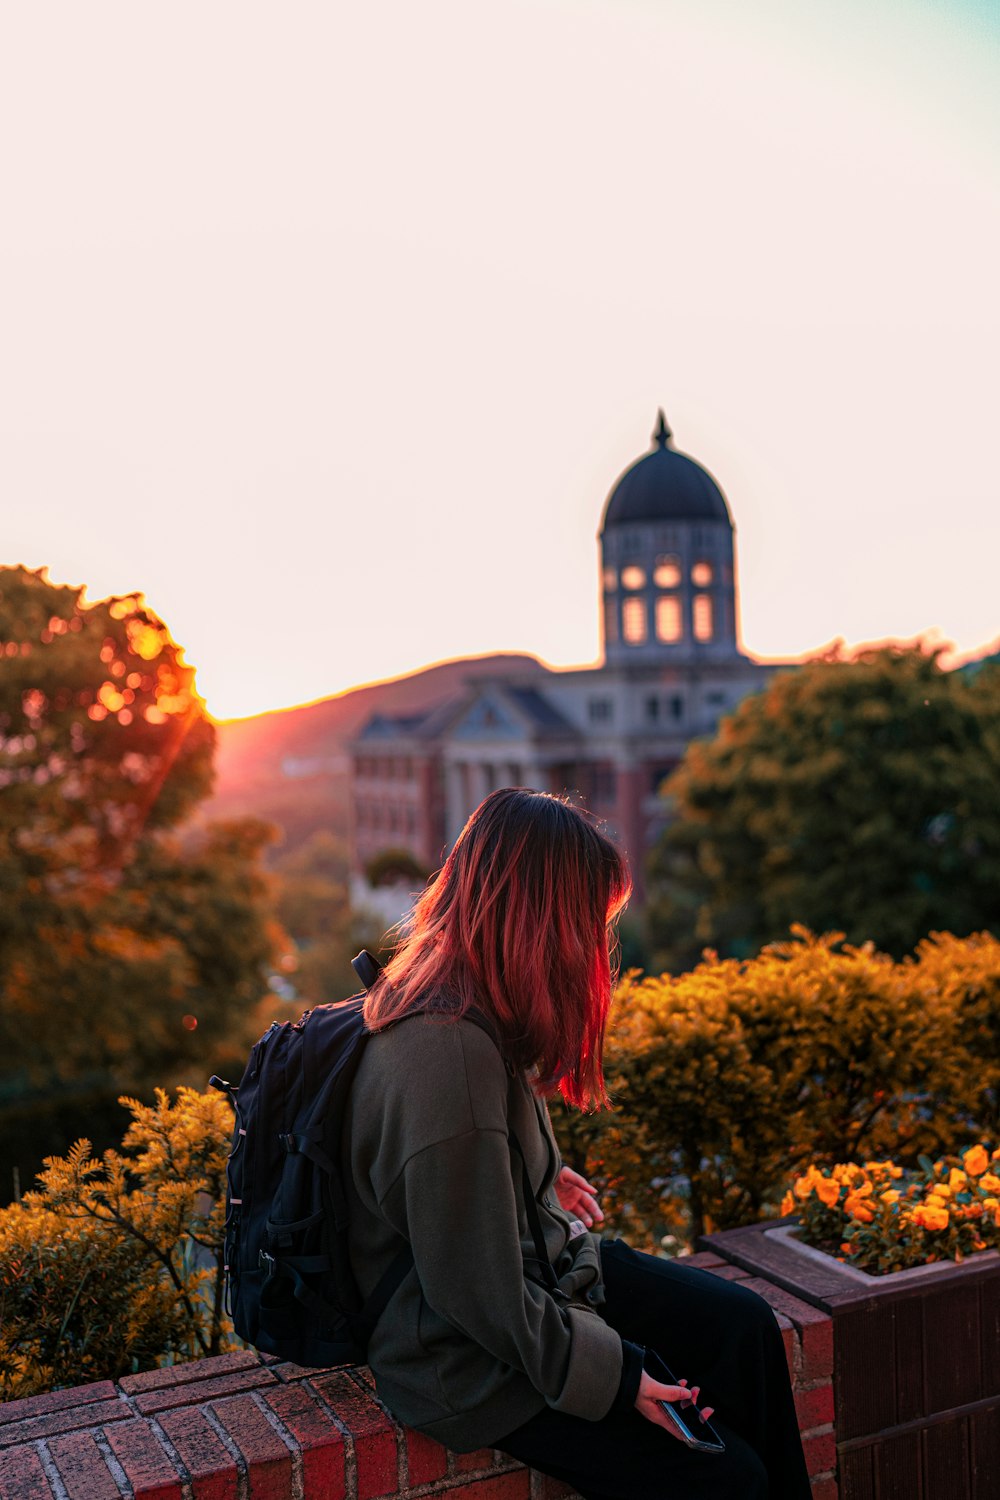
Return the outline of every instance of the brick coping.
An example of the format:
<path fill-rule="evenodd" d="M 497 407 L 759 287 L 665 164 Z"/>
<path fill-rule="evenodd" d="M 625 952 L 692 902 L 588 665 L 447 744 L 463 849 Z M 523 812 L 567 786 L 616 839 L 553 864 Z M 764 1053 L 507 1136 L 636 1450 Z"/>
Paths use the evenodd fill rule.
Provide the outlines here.
<path fill-rule="evenodd" d="M 364 1366 L 310 1371 L 247 1350 L 0 1404 L 0 1500 L 384 1500 L 417 1500 L 446 1492 L 451 1500 L 558 1500 L 571 1494 L 567 1487 L 489 1448 L 460 1456 L 396 1422 L 375 1395 L 371 1373 Z M 838 1500 L 834 1471 L 832 1322 L 826 1315 L 708 1251 L 689 1258 L 686 1263 L 743 1283 L 769 1300 L 782 1331 L 815 1500 Z"/>

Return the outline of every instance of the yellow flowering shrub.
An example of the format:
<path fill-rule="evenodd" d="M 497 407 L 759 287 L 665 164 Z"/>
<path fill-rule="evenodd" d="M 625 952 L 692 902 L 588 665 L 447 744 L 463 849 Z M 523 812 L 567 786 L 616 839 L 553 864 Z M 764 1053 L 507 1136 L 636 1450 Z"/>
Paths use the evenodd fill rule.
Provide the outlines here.
<path fill-rule="evenodd" d="M 624 977 L 611 1014 L 604 1058 L 614 1111 L 585 1117 L 552 1108 L 565 1160 L 595 1177 L 607 1194 L 610 1227 L 653 1246 L 667 1234 L 688 1243 L 706 1230 L 747 1223 L 776 1212 L 784 1184 L 810 1165 L 891 1157 L 914 1167 L 920 1154 L 936 1159 L 975 1138 L 999 1138 L 994 1123 L 1000 1076 L 1000 942 L 985 933 L 962 940 L 938 933 L 902 963 L 867 946 L 848 946 L 837 933 L 818 936 L 796 926 L 789 941 L 769 945 L 751 960 L 719 960 L 711 955 L 688 974 Z"/>
<path fill-rule="evenodd" d="M 863 1164 L 841 1163 L 827 1170 L 812 1165 L 795 1182 L 781 1204 L 782 1214 L 798 1214 L 804 1241 L 875 1275 L 947 1259 L 960 1262 L 967 1254 L 1000 1246 L 1000 1180 L 990 1167 L 1000 1167 L 1000 1148 L 991 1152 L 978 1143 L 961 1154 L 932 1161 L 922 1155 L 917 1169 L 906 1170 L 889 1161 L 871 1160 Z"/>
<path fill-rule="evenodd" d="M 231 1336 L 223 1305 L 222 1231 L 225 1164 L 232 1128 L 232 1112 L 224 1096 L 181 1087 L 174 1102 L 160 1089 L 152 1106 L 123 1098 L 132 1115 L 120 1152 L 110 1151 L 94 1161 L 87 1140 L 79 1140 L 65 1157 L 48 1157 L 36 1189 L 0 1212 L 0 1401 L 223 1350 Z"/>

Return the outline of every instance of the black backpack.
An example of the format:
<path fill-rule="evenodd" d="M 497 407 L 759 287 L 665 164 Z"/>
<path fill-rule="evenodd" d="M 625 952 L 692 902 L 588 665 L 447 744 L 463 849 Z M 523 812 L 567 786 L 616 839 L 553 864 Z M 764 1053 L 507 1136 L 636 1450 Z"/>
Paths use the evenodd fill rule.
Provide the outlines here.
<path fill-rule="evenodd" d="M 238 1336 L 262 1351 L 310 1368 L 364 1362 L 374 1325 L 414 1264 L 411 1246 L 403 1246 L 367 1300 L 362 1299 L 348 1256 L 348 1208 L 341 1167 L 341 1146 L 348 1096 L 369 1035 L 363 1016 L 363 992 L 339 1003 L 315 1006 L 294 1023 L 276 1021 L 254 1046 L 238 1086 L 213 1076 L 209 1083 L 227 1093 L 235 1110 L 235 1126 L 227 1170 L 225 1253 L 227 1308 Z M 525 1200 L 536 1251 L 537 1279 L 557 1295 L 555 1274 L 546 1256 L 539 1216 L 520 1145 L 512 1132 L 509 1143 L 521 1159 Z M 365 950 L 351 962 L 366 989 L 374 983 L 382 966 Z M 470 1011 L 467 1016 L 497 1041 L 494 1031 L 482 1014 Z"/>
<path fill-rule="evenodd" d="M 235 1112 L 235 1129 L 227 1169 L 225 1244 L 227 1307 L 237 1336 L 261 1350 L 312 1368 L 362 1362 L 377 1319 L 413 1264 L 411 1247 L 403 1247 L 368 1300 L 363 1302 L 350 1265 L 347 1247 L 347 1202 L 340 1165 L 342 1136 L 348 1095 L 369 1034 L 363 1018 L 363 992 L 340 1003 L 316 1006 L 295 1022 L 273 1023 L 253 1048 L 238 1086 L 213 1076 L 210 1083 L 228 1093 Z M 365 951 L 352 964 L 368 989 L 382 967 Z"/>

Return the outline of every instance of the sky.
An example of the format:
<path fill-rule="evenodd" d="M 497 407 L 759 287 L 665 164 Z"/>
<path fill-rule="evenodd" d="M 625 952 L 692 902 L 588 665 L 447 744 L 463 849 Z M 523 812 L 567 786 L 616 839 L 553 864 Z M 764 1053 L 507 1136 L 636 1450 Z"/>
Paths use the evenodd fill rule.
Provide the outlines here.
<path fill-rule="evenodd" d="M 8 4 L 0 12 L 0 562 L 40 567 L 96 597 L 142 591 L 184 647 L 211 712 L 221 719 L 292 705 L 456 655 L 524 649 L 558 666 L 593 661 L 599 653 L 596 533 L 606 496 L 620 472 L 647 449 L 658 406 L 664 406 L 678 446 L 705 464 L 725 490 L 737 527 L 743 646 L 756 657 L 798 657 L 830 643 L 931 636 L 972 655 L 1000 637 L 997 349 L 1000 345 L 1000 0 L 528 0 L 259 4 Z"/>

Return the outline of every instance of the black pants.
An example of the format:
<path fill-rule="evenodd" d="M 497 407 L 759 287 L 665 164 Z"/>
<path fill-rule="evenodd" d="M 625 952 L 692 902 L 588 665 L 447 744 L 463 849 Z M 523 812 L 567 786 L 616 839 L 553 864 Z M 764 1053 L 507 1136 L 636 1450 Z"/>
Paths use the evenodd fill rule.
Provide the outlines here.
<path fill-rule="evenodd" d="M 769 1305 L 756 1294 L 701 1270 L 634 1251 L 622 1241 L 605 1241 L 601 1249 L 608 1304 L 601 1310 L 606 1321 L 624 1337 L 660 1353 L 676 1377 L 701 1386 L 700 1403 L 716 1408 L 711 1422 L 727 1446 L 723 1456 L 694 1451 L 634 1410 L 592 1422 L 547 1408 L 494 1445 L 528 1465 L 571 1484 L 587 1500 L 809 1500 L 810 1492 L 780 1331 Z"/>

